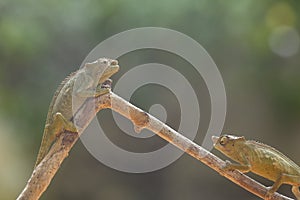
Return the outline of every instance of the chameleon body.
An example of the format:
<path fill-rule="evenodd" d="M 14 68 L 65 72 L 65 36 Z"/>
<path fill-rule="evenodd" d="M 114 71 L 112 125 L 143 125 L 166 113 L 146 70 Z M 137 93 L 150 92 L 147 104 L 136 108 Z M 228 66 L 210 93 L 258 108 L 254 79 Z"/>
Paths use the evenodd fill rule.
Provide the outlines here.
<path fill-rule="evenodd" d="M 268 199 L 275 193 L 282 184 L 287 184 L 292 185 L 292 191 L 298 200 L 300 200 L 300 194 L 299 190 L 300 182 L 300 167 L 296 164 L 290 159 L 280 152 L 274 148 L 264 144 L 255 141 L 247 140 L 243 137 L 239 137 L 231 135 L 224 135 L 219 137 L 213 136 L 212 138 L 215 148 L 231 159 L 239 163 L 240 164 L 234 164 L 227 160 L 225 165 L 224 170 L 238 170 L 242 172 L 242 173 L 246 173 L 250 171 L 254 173 L 270 180 L 275 183 L 269 188 L 265 198 Z"/>
<path fill-rule="evenodd" d="M 60 133 L 64 130 L 71 132 L 77 132 L 77 127 L 73 124 L 72 119 L 74 112 L 76 112 L 86 99 L 90 97 L 96 97 L 107 93 L 111 90 L 108 88 L 102 87 L 102 83 L 106 82 L 111 76 L 119 70 L 118 61 L 105 58 L 101 58 L 91 63 L 86 63 L 83 67 L 75 72 L 71 73 L 60 85 L 56 91 L 53 97 L 49 107 L 46 121 L 42 140 L 40 148 L 35 166 L 37 166 L 47 154 L 52 144 L 55 140 L 59 133 Z"/>

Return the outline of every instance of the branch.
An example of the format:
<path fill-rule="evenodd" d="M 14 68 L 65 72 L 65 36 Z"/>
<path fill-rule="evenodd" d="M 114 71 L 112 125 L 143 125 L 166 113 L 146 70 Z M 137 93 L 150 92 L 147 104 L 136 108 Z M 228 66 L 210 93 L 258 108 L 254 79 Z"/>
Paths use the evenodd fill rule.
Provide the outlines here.
<path fill-rule="evenodd" d="M 111 101 L 104 101 L 107 102 L 111 102 L 111 104 L 106 106 L 119 113 L 129 119 L 133 122 L 137 129 L 145 128 L 155 133 L 159 136 L 175 146 L 208 166 L 220 174 L 243 188 L 256 195 L 264 199 L 268 189 L 261 184 L 252 179 L 236 170 L 232 171 L 225 171 L 222 169 L 225 164 L 225 162 L 213 154 L 182 135 L 166 125 L 154 117 L 133 105 L 123 99 L 115 94 L 111 92 Z M 292 200 L 287 197 L 277 193 L 275 193 L 271 199 L 278 200 Z"/>
<path fill-rule="evenodd" d="M 267 192 L 267 188 L 245 175 L 237 171 L 223 171 L 222 168 L 225 164 L 222 160 L 203 148 L 177 132 L 149 114 L 131 104 L 112 92 L 97 98 L 89 98 L 74 116 L 74 122 L 79 128 L 78 133 L 63 132 L 51 148 L 48 154 L 38 166 L 34 170 L 26 186 L 18 198 L 18 200 L 35 200 L 39 198 L 47 188 L 64 159 L 68 156 L 68 153 L 79 137 L 99 110 L 106 108 L 109 108 L 119 113 L 129 119 L 133 122 L 137 131 L 145 128 L 152 131 L 164 139 L 180 149 L 208 166 L 223 176 L 250 192 L 262 198 L 264 198 Z M 272 199 L 277 200 L 291 200 L 291 199 L 275 192 Z"/>

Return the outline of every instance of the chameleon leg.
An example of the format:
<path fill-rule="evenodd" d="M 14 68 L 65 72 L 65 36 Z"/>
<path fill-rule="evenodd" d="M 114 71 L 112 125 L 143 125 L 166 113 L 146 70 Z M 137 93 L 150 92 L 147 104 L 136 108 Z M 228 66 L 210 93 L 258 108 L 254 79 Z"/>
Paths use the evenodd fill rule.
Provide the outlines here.
<path fill-rule="evenodd" d="M 300 200 L 300 196 L 299 185 L 294 186 L 292 187 L 292 191 L 295 196 L 297 199 L 298 200 Z"/>
<path fill-rule="evenodd" d="M 58 135 L 63 129 L 72 132 L 77 132 L 77 129 L 73 123 L 65 118 L 60 112 L 57 112 L 54 116 L 54 120 L 51 126 L 52 126 L 54 130 L 53 133 L 55 133 L 55 136 L 59 136 Z"/>
<path fill-rule="evenodd" d="M 300 180 L 300 176 L 291 175 L 287 174 L 281 174 L 270 189 L 268 191 L 266 197 L 266 199 L 270 198 L 279 188 L 282 184 L 287 183 L 285 184 L 295 185 L 292 187 L 292 191 L 297 198 L 298 199 L 300 199 L 300 193 L 298 188 L 299 186 Z"/>
<path fill-rule="evenodd" d="M 292 191 L 295 196 L 298 199 L 296 200 L 300 200 L 300 193 L 299 189 L 300 183 L 300 176 L 292 175 L 284 174 L 282 180 L 283 183 L 291 184 L 292 186 Z"/>
<path fill-rule="evenodd" d="M 266 200 L 271 199 L 271 198 L 273 195 L 279 188 L 282 184 L 283 183 L 282 180 L 282 175 L 280 175 L 280 176 L 268 190 L 266 195 L 265 198 Z"/>
<path fill-rule="evenodd" d="M 239 164 L 231 163 L 230 161 L 226 160 L 225 165 L 223 168 L 225 170 L 238 170 L 243 173 L 246 173 L 250 171 L 251 170 L 251 166 L 247 164 Z"/>

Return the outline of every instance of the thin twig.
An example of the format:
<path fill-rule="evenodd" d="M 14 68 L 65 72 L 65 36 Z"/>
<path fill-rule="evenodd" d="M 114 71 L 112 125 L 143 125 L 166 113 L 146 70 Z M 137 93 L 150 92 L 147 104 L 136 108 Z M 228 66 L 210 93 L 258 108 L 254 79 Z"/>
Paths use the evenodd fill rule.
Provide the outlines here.
<path fill-rule="evenodd" d="M 152 131 L 164 139 L 216 171 L 220 174 L 243 188 L 260 197 L 264 198 L 267 192 L 267 188 L 245 175 L 237 171 L 223 171 L 222 168 L 226 163 L 211 153 L 174 130 L 149 114 L 131 104 L 125 100 L 113 93 L 110 93 L 96 98 L 91 98 L 86 101 L 84 105 L 74 116 L 74 122 L 77 126 L 81 127 L 77 134 L 66 132 L 62 133 L 42 162 L 37 166 L 23 191 L 18 198 L 18 200 L 25 199 L 35 200 L 39 198 L 46 189 L 65 158 L 67 157 L 68 153 L 77 140 L 80 135 L 99 110 L 106 108 L 110 108 L 124 116 L 132 121 L 137 129 L 145 128 Z M 292 200 L 289 198 L 277 193 L 271 198 L 275 200 Z"/>

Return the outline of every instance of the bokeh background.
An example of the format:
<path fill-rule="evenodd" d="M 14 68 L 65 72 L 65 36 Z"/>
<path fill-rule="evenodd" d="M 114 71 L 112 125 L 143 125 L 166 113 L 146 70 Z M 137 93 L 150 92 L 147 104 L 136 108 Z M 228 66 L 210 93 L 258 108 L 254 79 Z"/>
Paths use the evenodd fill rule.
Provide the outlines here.
<path fill-rule="evenodd" d="M 40 143 L 45 119 L 50 101 L 57 86 L 70 72 L 76 70 L 89 52 L 101 41 L 119 32 L 138 27 L 151 26 L 165 27 L 179 31 L 193 38 L 205 48 L 217 65 L 222 75 L 226 89 L 228 110 L 224 128 L 224 132 L 241 135 L 267 143 L 279 149 L 300 164 L 299 150 L 300 130 L 300 64 L 299 44 L 300 24 L 299 19 L 300 3 L 296 1 L 276 1 L 266 0 L 226 1 L 190 0 L 178 1 L 164 0 L 160 1 L 114 0 L 61 1 L 9 0 L 0 2 L 0 193 L 1 199 L 14 199 L 22 190 L 32 171 Z M 129 174 L 117 171 L 105 166 L 92 157 L 79 140 L 68 158 L 41 199 L 123 199 L 133 200 L 172 199 L 257 199 L 255 196 L 240 188 L 186 154 L 169 166 L 158 171 L 144 174 Z M 122 70 L 112 79 L 116 80 L 133 66 L 151 61 L 167 64 L 179 70 L 189 79 L 197 94 L 201 111 L 201 119 L 199 131 L 195 141 L 201 145 L 209 121 L 210 113 L 209 96 L 200 75 L 195 73 L 186 61 L 166 52 L 146 50 L 130 53 L 119 58 Z M 177 129 L 179 121 L 178 103 L 167 89 L 155 85 L 140 88 L 134 95 L 131 101 L 146 110 L 154 103 L 164 104 L 168 114 L 167 124 Z M 125 138 L 121 131 L 112 131 L 114 123 L 111 117 L 111 111 L 103 111 L 98 116 L 103 123 L 108 125 L 107 130 L 111 132 L 110 138 L 124 148 L 134 151 L 146 151 L 166 144 L 159 138 L 153 137 L 149 144 L 141 139 Z M 279 191 L 292 197 L 289 186 L 282 186 Z M 270 186 L 271 182 L 256 176 L 252 177 Z M 225 159 L 220 153 L 213 150 L 213 152 Z"/>

